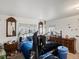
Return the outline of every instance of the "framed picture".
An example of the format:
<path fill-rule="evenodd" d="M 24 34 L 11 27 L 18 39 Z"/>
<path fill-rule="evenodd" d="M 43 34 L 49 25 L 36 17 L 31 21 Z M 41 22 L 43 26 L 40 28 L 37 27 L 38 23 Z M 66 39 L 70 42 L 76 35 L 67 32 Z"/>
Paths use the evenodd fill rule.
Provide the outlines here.
<path fill-rule="evenodd" d="M 7 19 L 6 22 L 6 37 L 9 37 L 16 36 L 16 20 L 12 17 L 11 17 Z"/>

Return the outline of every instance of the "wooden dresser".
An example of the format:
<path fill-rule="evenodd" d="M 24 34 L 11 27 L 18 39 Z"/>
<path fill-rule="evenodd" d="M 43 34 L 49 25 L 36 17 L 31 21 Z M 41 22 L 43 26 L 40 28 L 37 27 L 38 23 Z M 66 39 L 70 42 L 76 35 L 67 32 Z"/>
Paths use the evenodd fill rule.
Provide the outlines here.
<path fill-rule="evenodd" d="M 50 36 L 50 39 L 48 40 L 50 40 L 63 45 L 67 47 L 68 47 L 70 53 L 76 53 L 76 39 L 74 38 L 69 38 L 71 39 L 65 38 L 59 38 Z"/>

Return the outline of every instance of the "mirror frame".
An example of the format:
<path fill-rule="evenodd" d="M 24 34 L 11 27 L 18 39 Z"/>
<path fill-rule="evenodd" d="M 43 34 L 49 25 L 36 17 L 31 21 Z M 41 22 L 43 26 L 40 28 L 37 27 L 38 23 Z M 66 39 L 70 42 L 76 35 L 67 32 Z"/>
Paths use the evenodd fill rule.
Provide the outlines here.
<path fill-rule="evenodd" d="M 16 36 L 16 22 L 15 18 L 11 17 L 10 16 L 7 20 L 6 18 L 6 37 L 9 37 Z"/>

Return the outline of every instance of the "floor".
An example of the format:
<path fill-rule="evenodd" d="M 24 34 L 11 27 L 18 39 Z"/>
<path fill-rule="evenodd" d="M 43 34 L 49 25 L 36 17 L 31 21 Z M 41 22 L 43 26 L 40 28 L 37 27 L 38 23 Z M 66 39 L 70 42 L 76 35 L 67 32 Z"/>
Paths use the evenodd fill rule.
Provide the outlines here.
<path fill-rule="evenodd" d="M 68 53 L 68 58 L 66 59 L 79 59 L 79 53 L 74 54 L 70 53 Z"/>
<path fill-rule="evenodd" d="M 13 56 L 6 58 L 9 59 L 24 59 L 23 55 L 21 54 L 23 53 L 18 53 L 14 55 L 11 55 Z M 67 55 L 68 58 L 66 59 L 79 59 L 79 54 L 77 52 L 76 54 L 68 53 L 68 57 Z"/>
<path fill-rule="evenodd" d="M 23 55 L 21 54 L 23 53 L 17 53 L 15 54 L 14 54 L 10 56 L 7 57 L 7 59 L 24 59 Z"/>

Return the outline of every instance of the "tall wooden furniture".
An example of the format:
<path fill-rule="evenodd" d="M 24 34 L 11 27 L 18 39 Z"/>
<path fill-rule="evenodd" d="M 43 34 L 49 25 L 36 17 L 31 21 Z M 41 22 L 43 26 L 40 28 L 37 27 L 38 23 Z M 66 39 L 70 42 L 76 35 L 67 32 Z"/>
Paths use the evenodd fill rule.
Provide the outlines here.
<path fill-rule="evenodd" d="M 59 38 L 50 36 L 50 40 L 63 45 L 67 47 L 68 47 L 70 53 L 76 53 L 76 39 L 74 38 L 69 38 L 71 39 L 65 38 Z"/>

